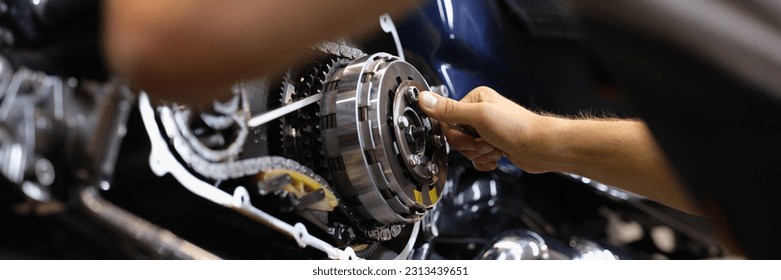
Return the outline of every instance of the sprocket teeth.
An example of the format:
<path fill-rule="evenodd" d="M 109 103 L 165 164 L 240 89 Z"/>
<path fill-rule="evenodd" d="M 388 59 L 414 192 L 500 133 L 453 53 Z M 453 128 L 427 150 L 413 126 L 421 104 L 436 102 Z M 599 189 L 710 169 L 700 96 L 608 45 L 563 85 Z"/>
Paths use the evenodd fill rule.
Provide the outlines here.
<path fill-rule="evenodd" d="M 279 133 L 270 136 L 279 147 L 271 147 L 270 150 L 275 149 L 283 156 L 297 161 L 315 170 L 317 174 L 323 174 L 329 182 L 331 178 L 328 168 L 322 140 L 320 104 L 315 104 L 296 111 L 284 117 L 278 119 L 276 129 Z M 284 79 L 278 96 L 272 97 L 282 106 L 288 103 L 323 92 L 330 73 L 343 66 L 349 58 L 343 57 L 325 52 L 323 59 L 308 66 L 304 65 L 288 68 L 284 75 Z M 291 132 L 294 127 L 295 133 Z"/>

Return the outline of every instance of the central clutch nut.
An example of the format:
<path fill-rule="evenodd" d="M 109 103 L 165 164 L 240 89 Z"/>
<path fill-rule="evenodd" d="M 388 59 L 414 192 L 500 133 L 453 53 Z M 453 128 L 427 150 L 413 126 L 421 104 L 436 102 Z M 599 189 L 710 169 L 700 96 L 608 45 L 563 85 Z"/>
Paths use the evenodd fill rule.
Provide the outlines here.
<path fill-rule="evenodd" d="M 417 222 L 437 203 L 444 187 L 447 171 L 447 148 L 435 140 L 428 141 L 443 134 L 438 122 L 424 114 L 417 102 L 419 92 L 429 90 L 429 86 L 420 73 L 412 65 L 386 53 L 379 53 L 354 60 L 348 64 L 337 66 L 324 83 L 326 88 L 321 101 L 321 122 L 324 151 L 334 183 L 347 207 L 353 212 L 358 224 L 370 238 L 384 239 L 389 231 L 393 237 L 392 227 Z"/>
<path fill-rule="evenodd" d="M 419 90 L 415 87 L 409 87 L 405 92 L 405 97 L 408 102 L 417 102 L 418 98 Z"/>

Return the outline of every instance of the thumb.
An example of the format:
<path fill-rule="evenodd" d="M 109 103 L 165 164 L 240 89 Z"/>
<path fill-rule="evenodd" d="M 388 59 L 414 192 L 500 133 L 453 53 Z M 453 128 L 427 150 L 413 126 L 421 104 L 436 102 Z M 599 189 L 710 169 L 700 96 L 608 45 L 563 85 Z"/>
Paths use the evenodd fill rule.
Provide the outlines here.
<path fill-rule="evenodd" d="M 471 125 L 479 115 L 477 111 L 480 110 L 478 103 L 469 103 L 461 102 L 441 96 L 435 93 L 427 91 L 421 92 L 418 102 L 421 108 L 428 116 L 442 122 L 451 123 L 469 124 Z"/>

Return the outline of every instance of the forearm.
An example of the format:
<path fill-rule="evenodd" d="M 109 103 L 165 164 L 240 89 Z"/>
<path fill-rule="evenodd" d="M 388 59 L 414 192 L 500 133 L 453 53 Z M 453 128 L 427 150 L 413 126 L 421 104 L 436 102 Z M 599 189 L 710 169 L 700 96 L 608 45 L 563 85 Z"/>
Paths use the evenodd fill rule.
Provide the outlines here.
<path fill-rule="evenodd" d="M 337 35 L 356 34 L 378 25 L 378 15 L 387 12 L 395 12 L 408 8 L 413 1 L 376 1 L 354 0 L 324 1 L 274 1 L 270 0 L 242 1 L 231 0 L 217 1 L 162 0 L 150 1 L 130 1 L 108 0 L 104 9 L 104 43 L 110 68 L 136 85 L 159 97 L 188 102 L 215 99 L 212 94 L 239 80 L 277 73 L 314 43 L 332 38 Z"/>
<path fill-rule="evenodd" d="M 574 120 L 553 116 L 540 115 L 529 111 L 487 87 L 478 87 L 468 93 L 460 102 L 425 91 L 419 100 L 427 115 L 445 123 L 458 123 L 472 125 L 482 137 L 476 139 L 457 130 L 446 126 L 443 131 L 452 147 L 470 159 L 478 170 L 488 171 L 495 168 L 499 153 L 524 170 L 531 173 L 539 173 L 556 171 L 577 174 L 642 195 L 691 213 L 698 212 L 682 185 L 680 184 L 644 123 L 624 120 L 592 120 L 584 119 Z"/>
<path fill-rule="evenodd" d="M 551 169 L 580 175 L 639 194 L 691 213 L 697 213 L 697 207 L 692 203 L 688 194 L 676 176 L 644 123 L 625 120 L 573 120 L 558 118 L 547 118 L 546 122 L 551 127 L 542 135 L 545 140 L 543 149 L 547 152 Z"/>

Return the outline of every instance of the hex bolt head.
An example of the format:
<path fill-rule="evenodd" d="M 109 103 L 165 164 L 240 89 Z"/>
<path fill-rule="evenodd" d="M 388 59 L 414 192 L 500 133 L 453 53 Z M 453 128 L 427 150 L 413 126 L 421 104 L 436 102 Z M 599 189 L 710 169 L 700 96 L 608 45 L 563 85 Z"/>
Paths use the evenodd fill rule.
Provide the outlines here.
<path fill-rule="evenodd" d="M 415 87 L 409 87 L 404 94 L 405 94 L 405 97 L 408 102 L 417 102 L 419 90 Z"/>
<path fill-rule="evenodd" d="M 434 175 L 438 174 L 439 170 L 437 164 L 433 163 L 434 162 L 430 162 L 427 164 L 427 168 L 428 170 L 430 175 L 434 176 Z"/>
<path fill-rule="evenodd" d="M 413 166 L 417 166 L 421 164 L 421 158 L 416 154 L 410 154 L 408 158 L 409 164 Z"/>
<path fill-rule="evenodd" d="M 405 116 L 400 116 L 397 121 L 398 125 L 401 129 L 405 129 L 410 126 L 409 119 Z"/>

